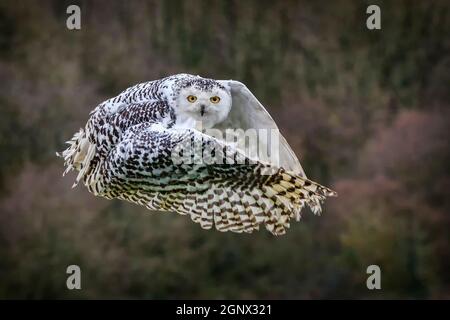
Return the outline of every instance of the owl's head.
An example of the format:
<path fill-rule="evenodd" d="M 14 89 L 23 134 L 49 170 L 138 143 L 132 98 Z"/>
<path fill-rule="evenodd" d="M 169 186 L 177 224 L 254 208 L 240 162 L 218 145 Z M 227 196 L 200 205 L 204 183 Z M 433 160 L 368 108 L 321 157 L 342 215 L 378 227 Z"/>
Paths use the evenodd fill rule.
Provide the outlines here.
<path fill-rule="evenodd" d="M 204 128 L 211 128 L 225 120 L 231 110 L 232 100 L 229 90 L 218 82 L 214 80 L 200 77 L 193 77 L 190 78 L 182 84 L 176 99 L 176 113 L 182 120 L 189 121 L 194 121 L 201 122 Z"/>

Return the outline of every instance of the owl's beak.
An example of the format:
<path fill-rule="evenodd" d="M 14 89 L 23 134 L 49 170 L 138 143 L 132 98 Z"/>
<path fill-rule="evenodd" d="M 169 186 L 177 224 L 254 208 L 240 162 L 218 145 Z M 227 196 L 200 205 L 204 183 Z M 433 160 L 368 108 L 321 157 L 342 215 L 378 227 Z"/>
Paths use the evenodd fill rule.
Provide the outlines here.
<path fill-rule="evenodd" d="M 206 106 L 205 105 L 201 105 L 200 108 L 200 113 L 202 117 L 205 113 L 205 110 Z"/>

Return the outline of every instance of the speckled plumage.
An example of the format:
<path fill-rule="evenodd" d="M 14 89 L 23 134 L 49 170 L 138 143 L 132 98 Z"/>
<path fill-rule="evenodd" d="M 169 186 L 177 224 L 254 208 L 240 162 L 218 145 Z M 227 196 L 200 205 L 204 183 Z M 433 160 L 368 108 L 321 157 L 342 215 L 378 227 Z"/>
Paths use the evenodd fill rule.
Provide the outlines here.
<path fill-rule="evenodd" d="M 241 151 L 226 143 L 179 122 L 177 100 L 181 90 L 188 88 L 208 92 L 214 88 L 228 92 L 229 88 L 221 82 L 185 74 L 179 74 L 162 79 L 139 84 L 127 89 L 117 96 L 102 103 L 93 110 L 87 124 L 68 142 L 70 146 L 62 154 L 65 160 L 66 172 L 74 169 L 79 171 L 75 185 L 81 180 L 91 193 L 110 199 L 117 198 L 140 204 L 152 210 L 171 211 L 190 216 L 193 221 L 208 229 L 215 226 L 218 231 L 251 232 L 258 229 L 262 222 L 272 234 L 279 235 L 286 233 L 291 218 L 300 219 L 300 211 L 306 202 L 316 214 L 320 212 L 320 204 L 326 197 L 336 195 L 333 191 L 307 179 L 303 174 L 278 167 L 270 174 L 263 174 L 263 170 L 274 166 L 255 159 L 249 159 Z M 174 163 L 173 156 L 177 149 L 183 150 L 194 145 L 203 153 L 203 157 L 223 158 L 223 163 Z"/>

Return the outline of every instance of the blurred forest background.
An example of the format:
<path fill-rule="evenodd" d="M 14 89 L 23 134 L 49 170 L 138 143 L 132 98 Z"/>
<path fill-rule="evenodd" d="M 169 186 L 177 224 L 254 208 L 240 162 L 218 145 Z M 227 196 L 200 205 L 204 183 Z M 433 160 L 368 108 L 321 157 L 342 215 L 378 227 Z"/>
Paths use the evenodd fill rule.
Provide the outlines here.
<path fill-rule="evenodd" d="M 450 147 L 450 5 L 448 1 L 186 1 L 43 1 L 1 0 L 0 13 L 0 298 L 272 298 L 276 299 L 317 298 L 450 298 Z M 89 111 L 102 101 L 136 83 L 151 80 L 182 71 L 218 79 L 234 79 L 244 81 L 270 111 L 300 158 L 309 177 L 339 191 L 339 197 L 328 201 L 320 218 L 306 211 L 302 222 L 293 224 L 287 235 L 276 239 L 265 230 L 251 235 L 205 231 L 188 219 L 174 214 L 150 214 L 144 209 L 126 202 L 109 201 L 90 195 L 83 186 L 71 189 L 74 175 L 62 178 L 63 164 L 54 153 L 65 148 L 64 142 L 87 121 Z M 382 30 L 370 31 L 366 28 L 366 6 L 377 3 L 381 8 Z M 382 291 L 366 289 L 366 266 L 378 264 L 382 272 Z M 73 263 L 82 269 L 82 291 L 66 289 L 66 268 Z M 81 31 L 71 31 L 66 28 L 66 7 L 71 4 L 81 5 Z"/>

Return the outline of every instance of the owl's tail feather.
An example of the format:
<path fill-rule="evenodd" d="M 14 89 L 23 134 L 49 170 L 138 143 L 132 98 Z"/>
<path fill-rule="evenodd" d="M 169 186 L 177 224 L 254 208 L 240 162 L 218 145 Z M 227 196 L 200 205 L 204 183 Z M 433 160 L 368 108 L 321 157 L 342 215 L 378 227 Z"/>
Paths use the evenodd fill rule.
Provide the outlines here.
<path fill-rule="evenodd" d="M 79 172 L 76 178 L 75 182 L 72 187 L 75 187 L 79 182 L 85 175 L 89 168 L 90 163 L 95 154 L 95 145 L 90 142 L 87 135 L 86 130 L 81 128 L 77 133 L 75 133 L 72 139 L 66 142 L 69 146 L 68 148 L 60 153 L 56 153 L 58 157 L 63 157 L 66 168 L 63 174 L 63 176 L 72 170 L 78 170 Z"/>

